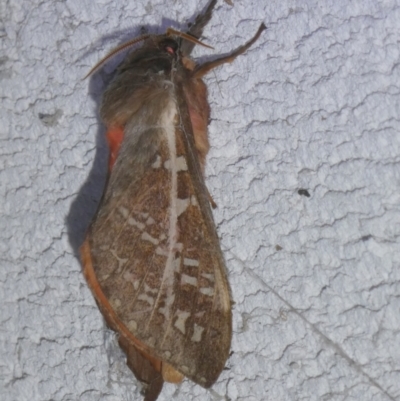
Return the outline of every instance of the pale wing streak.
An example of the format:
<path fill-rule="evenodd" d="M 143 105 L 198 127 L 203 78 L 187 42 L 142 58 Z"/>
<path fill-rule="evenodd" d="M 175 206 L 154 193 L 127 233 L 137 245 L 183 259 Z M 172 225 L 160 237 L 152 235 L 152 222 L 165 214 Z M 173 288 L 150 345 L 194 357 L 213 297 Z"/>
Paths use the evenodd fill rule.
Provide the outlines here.
<path fill-rule="evenodd" d="M 177 175 L 178 173 L 176 159 L 177 161 L 176 150 L 175 123 L 174 123 L 177 112 L 175 100 L 171 97 L 162 117 L 163 126 L 168 145 L 170 155 L 171 167 L 170 171 L 171 175 L 170 206 L 169 213 L 170 217 L 168 239 L 168 254 L 161 283 L 158 292 L 156 300 L 154 304 L 154 308 L 149 318 L 146 330 L 148 329 L 153 317 L 163 291 L 164 285 L 166 286 L 166 294 L 167 300 L 173 298 L 174 272 L 173 258 L 175 254 L 177 239 Z M 166 300 L 166 319 L 169 320 L 170 309 L 170 304 Z"/>

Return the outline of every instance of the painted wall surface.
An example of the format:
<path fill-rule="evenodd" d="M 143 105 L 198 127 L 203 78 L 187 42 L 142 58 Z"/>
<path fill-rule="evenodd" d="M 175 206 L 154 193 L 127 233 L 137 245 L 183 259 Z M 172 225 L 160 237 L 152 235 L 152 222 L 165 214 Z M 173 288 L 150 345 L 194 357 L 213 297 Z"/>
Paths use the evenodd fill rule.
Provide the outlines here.
<path fill-rule="evenodd" d="M 400 49 L 400 3 L 396 1 L 316 1 L 235 1 L 233 7 L 220 0 L 203 39 L 216 50 L 198 48 L 193 55 L 203 58 L 230 51 L 250 38 L 263 20 L 268 28 L 253 48 L 230 65 L 223 66 L 207 77 L 212 114 L 209 130 L 212 148 L 208 158 L 207 185 L 218 206 L 214 214 L 226 260 L 235 303 L 232 354 L 218 382 L 208 391 L 186 380 L 181 386 L 165 385 L 160 401 L 172 400 L 379 401 L 400 399 Z M 159 34 L 169 26 L 181 29 L 206 5 L 206 1 L 124 0 L 70 0 L 62 1 L 14 0 L 0 4 L 0 97 L 0 196 L 0 398 L 4 401 L 95 401 L 140 400 L 140 386 L 127 367 L 114 335 L 106 327 L 83 277 L 77 251 L 100 198 L 106 171 L 107 151 L 97 110 L 103 89 L 120 58 L 107 64 L 103 70 L 88 80 L 81 81 L 90 68 L 114 46 L 140 33 L 142 27 Z M 299 190 L 306 189 L 310 196 L 300 195 Z"/>

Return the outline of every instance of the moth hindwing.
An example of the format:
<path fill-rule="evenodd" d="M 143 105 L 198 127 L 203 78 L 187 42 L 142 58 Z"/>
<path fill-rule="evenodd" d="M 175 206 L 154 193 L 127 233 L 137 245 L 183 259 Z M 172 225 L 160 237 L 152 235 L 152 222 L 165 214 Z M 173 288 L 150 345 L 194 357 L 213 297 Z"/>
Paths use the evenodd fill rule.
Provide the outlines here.
<path fill-rule="evenodd" d="M 110 148 L 109 177 L 99 210 L 89 230 L 81 252 L 86 279 L 109 326 L 118 332 L 120 345 L 126 351 L 129 366 L 138 378 L 146 384 L 145 400 L 155 400 L 161 391 L 163 380 L 178 382 L 185 376 L 205 387 L 211 386 L 221 373 L 229 354 L 232 326 L 231 299 L 224 261 L 217 236 L 210 206 L 210 197 L 204 183 L 203 175 L 206 155 L 209 149 L 207 130 L 210 110 L 207 100 L 207 89 L 201 77 L 215 67 L 232 60 L 247 50 L 258 38 L 266 26 L 262 24 L 253 39 L 229 55 L 203 64 L 196 64 L 189 56 L 203 28 L 209 20 L 216 1 L 213 1 L 185 35 L 173 30 L 164 35 L 146 35 L 140 39 L 144 44 L 126 57 L 104 94 L 100 112 L 107 129 L 107 137 Z"/>

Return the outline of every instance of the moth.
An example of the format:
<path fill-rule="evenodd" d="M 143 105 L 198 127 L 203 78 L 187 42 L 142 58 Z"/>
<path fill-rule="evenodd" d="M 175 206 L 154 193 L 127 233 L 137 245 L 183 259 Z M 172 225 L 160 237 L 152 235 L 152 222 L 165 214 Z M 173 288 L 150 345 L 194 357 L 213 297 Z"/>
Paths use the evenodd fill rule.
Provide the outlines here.
<path fill-rule="evenodd" d="M 230 54 L 198 65 L 190 56 L 195 44 L 205 45 L 198 40 L 210 19 L 217 0 L 212 0 L 203 14 L 199 15 L 186 33 L 170 29 L 163 35 L 143 35 L 117 48 L 93 69 L 98 68 L 112 56 L 140 42 L 142 46 L 129 53 L 118 69 L 114 78 L 103 95 L 100 114 L 107 128 L 106 135 L 110 150 L 108 179 L 98 211 L 89 229 L 81 251 L 84 274 L 107 324 L 118 333 L 119 343 L 127 355 L 127 364 L 144 386 L 145 401 L 157 400 L 164 381 L 179 383 L 184 376 L 207 389 L 216 381 L 224 367 L 229 354 L 232 332 L 231 295 L 224 262 L 210 206 L 213 202 L 204 183 L 205 160 L 209 147 L 207 128 L 210 116 L 206 87 L 202 79 L 205 74 L 224 63 L 231 62 L 246 51 L 259 37 L 266 26 L 262 23 L 253 39 Z"/>

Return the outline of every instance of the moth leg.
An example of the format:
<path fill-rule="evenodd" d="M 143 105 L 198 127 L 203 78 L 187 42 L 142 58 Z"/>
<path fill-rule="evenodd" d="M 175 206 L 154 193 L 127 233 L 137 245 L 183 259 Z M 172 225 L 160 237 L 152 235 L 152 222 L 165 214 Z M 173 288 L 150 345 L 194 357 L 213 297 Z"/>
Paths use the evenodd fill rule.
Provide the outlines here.
<path fill-rule="evenodd" d="M 161 368 L 162 362 L 140 351 L 135 347 L 122 335 L 119 338 L 119 344 L 126 354 L 127 358 L 127 364 L 138 380 L 143 383 L 144 397 L 144 401 L 156 401 L 162 389 L 164 381 L 161 372 Z"/>
<path fill-rule="evenodd" d="M 218 0 L 212 0 L 207 7 L 204 13 L 197 16 L 193 24 L 186 33 L 198 39 L 201 37 L 204 28 L 211 19 L 213 10 Z M 184 56 L 189 56 L 194 48 L 195 44 L 187 41 L 183 41 L 181 47 L 181 51 Z"/>
<path fill-rule="evenodd" d="M 212 208 L 215 209 L 217 208 L 217 205 L 213 198 L 208 189 L 207 190 L 207 196 L 208 200 L 210 203 Z"/>
<path fill-rule="evenodd" d="M 248 42 L 246 44 L 239 47 L 230 54 L 209 62 L 207 62 L 196 67 L 193 73 L 193 78 L 201 78 L 210 71 L 215 68 L 225 63 L 231 63 L 237 57 L 242 54 L 248 49 L 257 41 L 261 34 L 266 28 L 265 24 L 262 23 L 254 37 Z"/>

